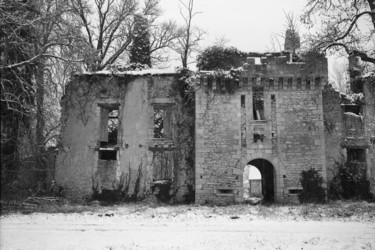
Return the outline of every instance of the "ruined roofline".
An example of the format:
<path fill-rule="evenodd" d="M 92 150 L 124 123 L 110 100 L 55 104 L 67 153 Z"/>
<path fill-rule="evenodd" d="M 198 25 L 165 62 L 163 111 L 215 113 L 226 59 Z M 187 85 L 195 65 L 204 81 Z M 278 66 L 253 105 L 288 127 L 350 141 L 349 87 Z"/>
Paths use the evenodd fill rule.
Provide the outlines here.
<path fill-rule="evenodd" d="M 266 52 L 262 53 L 256 52 L 250 52 L 246 53 L 247 57 L 245 64 L 255 65 L 274 64 L 278 65 L 285 64 L 303 65 L 308 63 L 312 60 L 318 62 L 323 62 L 327 60 L 323 54 L 313 53 L 313 52 L 302 54 L 304 53 L 294 53 L 286 51 L 282 51 L 280 52 Z M 260 59 L 260 63 L 255 61 L 256 57 Z"/>
<path fill-rule="evenodd" d="M 248 52 L 246 53 L 247 57 L 273 57 L 284 56 L 288 56 L 292 53 L 290 52 L 282 51 L 280 52 Z"/>
<path fill-rule="evenodd" d="M 95 75 L 106 76 L 157 76 L 161 75 L 166 76 L 174 76 L 178 74 L 179 73 L 175 70 L 171 70 L 171 69 L 167 70 L 159 69 L 146 69 L 148 70 L 143 70 L 135 71 L 137 70 L 129 71 L 116 71 L 104 70 L 93 72 L 74 73 L 73 76 L 91 76 Z"/>

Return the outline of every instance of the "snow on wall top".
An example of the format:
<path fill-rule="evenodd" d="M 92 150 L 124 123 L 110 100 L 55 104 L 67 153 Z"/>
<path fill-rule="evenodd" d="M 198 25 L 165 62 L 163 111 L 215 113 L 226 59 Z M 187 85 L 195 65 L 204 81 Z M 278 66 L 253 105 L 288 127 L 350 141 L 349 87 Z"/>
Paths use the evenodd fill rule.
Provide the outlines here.
<path fill-rule="evenodd" d="M 177 70 L 171 69 L 147 69 L 143 70 L 138 70 L 122 71 L 118 71 L 104 70 L 93 72 L 86 72 L 75 74 L 76 75 L 116 75 L 120 76 L 131 75 L 135 76 L 154 75 L 172 75 L 177 74 Z"/>

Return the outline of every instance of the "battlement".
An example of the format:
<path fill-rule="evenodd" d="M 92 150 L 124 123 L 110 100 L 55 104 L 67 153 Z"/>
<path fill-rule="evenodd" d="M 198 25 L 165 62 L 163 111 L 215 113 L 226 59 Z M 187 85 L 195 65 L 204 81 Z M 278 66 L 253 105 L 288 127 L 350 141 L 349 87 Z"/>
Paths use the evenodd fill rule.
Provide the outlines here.
<path fill-rule="evenodd" d="M 322 90 L 324 86 L 327 79 L 326 77 L 319 75 L 298 76 L 290 75 L 285 76 L 285 75 L 263 77 L 259 77 L 259 75 L 248 75 L 245 71 L 244 77 L 239 78 L 239 83 L 235 84 L 235 88 L 241 90 L 249 90 L 257 88 L 262 87 L 264 91 L 286 91 L 301 90 L 305 91 L 314 90 Z M 206 77 L 203 77 L 201 82 L 202 82 L 203 87 L 207 90 L 219 91 L 224 88 L 228 88 L 227 85 L 229 85 L 227 80 L 210 79 Z M 233 85 L 233 79 L 231 84 Z"/>
<path fill-rule="evenodd" d="M 319 75 L 322 77 L 328 77 L 328 66 L 327 59 L 321 55 L 317 54 L 309 54 L 299 57 L 294 56 L 290 53 L 266 53 L 262 54 L 258 53 L 249 53 L 250 57 L 248 57 L 246 62 L 243 67 L 242 78 L 245 75 L 251 75 L 256 74 L 260 76 L 273 75 Z"/>
<path fill-rule="evenodd" d="M 244 77 L 240 78 L 239 87 L 241 89 L 246 89 L 263 87 L 264 90 L 267 91 L 303 90 L 321 90 L 324 84 L 323 83 L 326 78 L 320 75 L 308 75 L 304 76 L 300 75 L 299 76 L 291 75 L 281 75 L 264 77 L 260 77 L 257 75 L 250 75 L 245 72 Z"/>
<path fill-rule="evenodd" d="M 231 93 L 237 89 L 244 91 L 250 91 L 261 87 L 263 91 L 307 91 L 322 90 L 328 79 L 328 72 L 327 59 L 319 55 L 308 55 L 303 58 L 292 58 L 292 54 L 288 53 L 280 52 L 278 53 L 268 53 L 264 54 L 258 53 L 248 53 L 252 57 L 248 57 L 242 68 L 228 72 L 225 74 L 213 74 L 213 72 L 201 72 L 201 81 L 203 88 L 210 91 L 225 92 Z"/>

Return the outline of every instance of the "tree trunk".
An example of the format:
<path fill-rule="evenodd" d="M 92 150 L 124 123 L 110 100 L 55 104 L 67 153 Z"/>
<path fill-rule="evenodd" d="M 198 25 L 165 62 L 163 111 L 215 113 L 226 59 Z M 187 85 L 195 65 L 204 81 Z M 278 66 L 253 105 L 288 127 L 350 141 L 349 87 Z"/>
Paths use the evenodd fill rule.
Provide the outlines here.
<path fill-rule="evenodd" d="M 373 13 L 371 16 L 372 22 L 375 29 L 375 1 L 373 0 L 367 0 L 369 4 L 370 8 L 370 9 Z"/>
<path fill-rule="evenodd" d="M 44 134 L 45 123 L 44 114 L 44 96 L 45 92 L 44 87 L 44 62 L 39 62 L 36 68 L 36 77 L 35 75 L 36 83 L 36 90 L 35 94 L 36 106 L 36 114 L 35 143 L 35 150 L 34 148 L 35 156 L 35 164 L 34 169 L 36 174 L 36 178 L 38 182 L 45 186 L 46 172 L 45 173 L 46 168 L 44 158 L 45 149 L 44 144 L 44 139 L 45 141 Z"/>

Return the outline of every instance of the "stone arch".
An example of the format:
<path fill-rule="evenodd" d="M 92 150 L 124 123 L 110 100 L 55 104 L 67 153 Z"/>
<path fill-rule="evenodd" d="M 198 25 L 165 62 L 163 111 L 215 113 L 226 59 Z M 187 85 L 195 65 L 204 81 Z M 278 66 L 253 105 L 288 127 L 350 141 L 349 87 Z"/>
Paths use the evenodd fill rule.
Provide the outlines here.
<path fill-rule="evenodd" d="M 264 157 L 256 157 L 249 161 L 244 164 L 244 171 L 246 165 L 251 165 L 255 167 L 260 171 L 261 175 L 261 181 L 263 198 L 265 202 L 271 202 L 275 201 L 276 191 L 275 193 L 276 187 L 276 171 L 274 163 L 275 162 Z"/>

